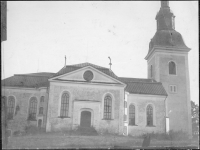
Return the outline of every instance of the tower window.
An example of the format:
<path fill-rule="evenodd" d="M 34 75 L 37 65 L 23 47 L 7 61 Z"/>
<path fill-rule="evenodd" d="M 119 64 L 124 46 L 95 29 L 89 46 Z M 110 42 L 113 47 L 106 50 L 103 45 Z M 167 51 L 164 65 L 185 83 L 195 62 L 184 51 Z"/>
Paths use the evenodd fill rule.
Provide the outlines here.
<path fill-rule="evenodd" d="M 174 75 L 176 75 L 176 64 L 172 61 L 170 62 L 169 63 L 169 74 Z"/>
<path fill-rule="evenodd" d="M 169 87 L 169 91 L 172 93 L 177 93 L 177 89 L 176 85 L 170 85 Z"/>
<path fill-rule="evenodd" d="M 150 69 L 150 77 L 153 78 L 153 66 L 151 64 Z"/>

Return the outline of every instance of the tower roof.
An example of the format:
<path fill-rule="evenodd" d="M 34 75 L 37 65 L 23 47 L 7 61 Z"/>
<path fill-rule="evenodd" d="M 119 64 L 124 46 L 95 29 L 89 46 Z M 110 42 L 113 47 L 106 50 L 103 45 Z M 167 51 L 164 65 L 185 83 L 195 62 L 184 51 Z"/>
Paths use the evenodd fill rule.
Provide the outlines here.
<path fill-rule="evenodd" d="M 171 10 L 170 11 L 169 2 L 167 1 L 161 1 L 161 7 L 155 18 L 157 21 L 157 30 L 154 36 L 151 40 L 149 44 L 149 49 L 148 53 L 146 57 L 148 56 L 155 46 L 160 47 L 168 47 L 180 49 L 189 49 L 187 50 L 191 49 L 187 47 L 185 43 L 181 34 L 175 30 L 175 17 Z"/>

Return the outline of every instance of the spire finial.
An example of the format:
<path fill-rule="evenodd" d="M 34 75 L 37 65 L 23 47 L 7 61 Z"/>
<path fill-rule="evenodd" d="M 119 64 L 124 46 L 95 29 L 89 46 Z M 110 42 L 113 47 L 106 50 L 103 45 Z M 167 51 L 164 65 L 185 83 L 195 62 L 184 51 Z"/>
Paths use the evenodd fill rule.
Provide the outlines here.
<path fill-rule="evenodd" d="M 169 1 L 161 1 L 161 6 L 162 8 L 167 7 L 169 7 Z"/>
<path fill-rule="evenodd" d="M 110 68 L 111 71 L 111 64 L 112 66 L 111 59 L 112 58 L 108 57 L 110 60 L 110 64 L 109 62 Z"/>

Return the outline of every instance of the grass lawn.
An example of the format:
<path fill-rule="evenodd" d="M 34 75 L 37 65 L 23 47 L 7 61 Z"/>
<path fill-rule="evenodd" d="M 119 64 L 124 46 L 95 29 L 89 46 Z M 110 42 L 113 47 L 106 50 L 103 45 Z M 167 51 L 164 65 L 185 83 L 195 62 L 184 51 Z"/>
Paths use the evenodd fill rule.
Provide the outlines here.
<path fill-rule="evenodd" d="M 81 136 L 69 135 L 65 135 L 62 133 L 41 133 L 43 134 L 30 135 L 11 137 L 10 136 L 7 148 L 9 149 L 12 148 L 19 149 L 32 148 L 36 149 L 37 148 L 41 149 L 52 148 L 97 148 L 122 147 L 129 148 L 134 147 L 138 147 L 138 148 L 142 146 L 143 139 L 126 136 L 116 136 L 112 135 L 102 136 Z M 168 140 L 166 141 L 162 140 L 158 140 L 152 139 L 150 145 L 150 147 L 177 147 L 194 146 L 198 147 L 198 141 L 172 141 L 172 142 Z"/>

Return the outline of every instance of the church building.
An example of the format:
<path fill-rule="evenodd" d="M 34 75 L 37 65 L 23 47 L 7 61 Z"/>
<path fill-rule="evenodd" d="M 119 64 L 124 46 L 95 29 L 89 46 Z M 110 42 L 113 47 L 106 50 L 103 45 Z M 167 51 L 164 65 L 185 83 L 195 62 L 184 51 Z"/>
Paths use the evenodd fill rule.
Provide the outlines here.
<path fill-rule="evenodd" d="M 91 63 L 83 63 L 65 66 L 56 73 L 49 73 L 45 72 L 26 74 L 16 74 L 13 76 L 2 80 L 2 99 L 6 99 L 8 118 L 8 128 L 13 131 L 24 130 L 24 127 L 31 124 L 40 128 L 45 128 L 46 132 L 73 130 L 80 126 L 84 128 L 93 127 L 100 133 L 107 132 L 112 133 L 116 133 L 120 135 L 131 135 L 135 136 L 153 132 L 156 133 L 164 133 L 170 130 L 178 131 L 181 130 L 191 135 L 192 131 L 191 126 L 190 84 L 189 82 L 188 53 L 191 49 L 186 46 L 180 33 L 175 30 L 175 17 L 170 9 L 168 1 L 161 1 L 161 7 L 155 18 L 157 23 L 157 30 L 149 44 L 149 49 L 145 59 L 147 60 L 148 72 L 148 79 L 119 77 L 109 68 L 102 67 Z"/>

